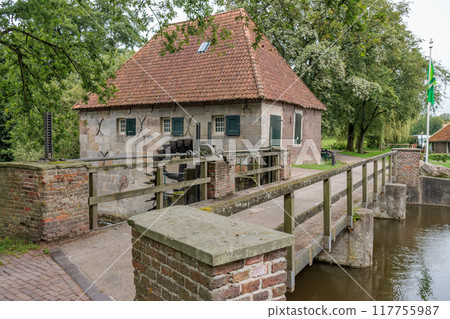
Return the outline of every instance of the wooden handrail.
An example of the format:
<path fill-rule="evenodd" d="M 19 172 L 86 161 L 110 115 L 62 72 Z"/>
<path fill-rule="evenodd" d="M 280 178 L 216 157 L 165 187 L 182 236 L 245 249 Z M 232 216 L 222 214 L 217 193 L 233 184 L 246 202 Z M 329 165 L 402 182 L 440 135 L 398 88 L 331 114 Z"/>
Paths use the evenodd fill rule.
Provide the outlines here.
<path fill-rule="evenodd" d="M 274 186 L 268 187 L 250 194 L 244 195 L 238 199 L 234 198 L 214 205 L 208 206 L 208 210 L 218 214 L 228 216 L 238 211 L 242 211 L 270 200 L 293 192 L 303 188 L 348 171 L 349 170 L 359 167 L 391 155 L 395 155 L 397 151 L 392 151 L 377 156 L 331 170 L 322 172 L 309 176 L 298 179 L 290 180 Z"/>
<path fill-rule="evenodd" d="M 206 178 L 200 178 L 195 180 L 191 180 L 175 183 L 159 185 L 159 186 L 150 187 L 133 190 L 122 192 L 92 197 L 89 198 L 89 205 L 95 205 L 108 202 L 140 196 L 152 194 L 172 190 L 179 188 L 188 187 L 196 185 L 200 185 L 206 183 L 210 183 L 212 178 L 208 177 Z"/>

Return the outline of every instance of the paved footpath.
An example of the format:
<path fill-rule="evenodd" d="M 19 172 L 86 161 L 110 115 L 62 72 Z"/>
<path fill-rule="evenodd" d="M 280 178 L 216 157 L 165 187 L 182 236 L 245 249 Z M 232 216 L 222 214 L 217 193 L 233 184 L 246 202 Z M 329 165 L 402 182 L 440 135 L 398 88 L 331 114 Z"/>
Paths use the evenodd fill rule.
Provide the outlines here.
<path fill-rule="evenodd" d="M 41 301 L 68 301 L 77 300 L 80 296 L 80 300 L 90 300 L 87 296 L 83 294 L 83 291 L 59 265 L 48 255 L 43 254 L 41 251 L 30 251 L 21 255 L 0 255 L 0 301 L 26 301 L 30 300 Z"/>

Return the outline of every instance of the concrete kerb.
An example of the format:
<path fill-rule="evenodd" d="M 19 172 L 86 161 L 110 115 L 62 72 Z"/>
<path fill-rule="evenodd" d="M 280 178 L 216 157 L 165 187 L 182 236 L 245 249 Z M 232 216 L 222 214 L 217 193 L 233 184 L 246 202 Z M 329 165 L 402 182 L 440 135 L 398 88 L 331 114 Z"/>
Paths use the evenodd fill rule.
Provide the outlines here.
<path fill-rule="evenodd" d="M 53 249 L 50 251 L 50 255 L 60 267 L 64 269 L 75 282 L 85 293 L 92 301 L 113 301 L 110 297 L 100 291 L 96 285 L 80 271 L 76 265 L 70 260 L 64 252 L 59 249 Z"/>

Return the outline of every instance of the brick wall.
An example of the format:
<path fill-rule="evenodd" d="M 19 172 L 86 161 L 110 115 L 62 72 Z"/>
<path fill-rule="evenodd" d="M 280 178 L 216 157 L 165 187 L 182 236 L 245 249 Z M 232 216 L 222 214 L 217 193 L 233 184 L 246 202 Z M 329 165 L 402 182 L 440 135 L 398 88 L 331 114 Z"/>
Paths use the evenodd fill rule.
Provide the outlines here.
<path fill-rule="evenodd" d="M 282 249 L 237 261 L 214 267 L 203 263 L 191 257 L 146 237 L 133 229 L 132 233 L 134 242 L 132 251 L 136 294 L 135 300 L 163 300 L 167 301 L 176 300 L 245 300 L 249 301 L 268 300 L 285 300 L 286 284 L 286 250 Z"/>
<path fill-rule="evenodd" d="M 229 163 L 222 161 L 217 161 L 213 162 L 208 162 L 208 177 L 211 177 L 211 183 L 208 184 L 208 198 L 213 199 L 219 198 L 233 193 L 235 192 L 235 167 Z"/>
<path fill-rule="evenodd" d="M 0 167 L 0 209 L 0 237 L 17 237 L 26 238 L 36 241 L 51 241 L 56 239 L 73 237 L 89 231 L 88 200 L 89 181 L 87 167 L 83 164 L 67 164 L 57 165 L 33 163 L 22 164 L 18 163 L 3 163 Z"/>
<path fill-rule="evenodd" d="M 397 176 L 419 176 L 420 166 L 420 154 L 421 154 L 419 149 L 397 149 Z"/>

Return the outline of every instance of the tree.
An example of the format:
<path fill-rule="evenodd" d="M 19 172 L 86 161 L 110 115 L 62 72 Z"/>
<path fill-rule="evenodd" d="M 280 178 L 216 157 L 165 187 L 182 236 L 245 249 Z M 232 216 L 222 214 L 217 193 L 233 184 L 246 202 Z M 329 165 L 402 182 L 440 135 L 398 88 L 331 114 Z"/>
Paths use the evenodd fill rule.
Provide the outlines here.
<path fill-rule="evenodd" d="M 67 94 L 76 87 L 78 92 L 69 96 L 86 99 L 89 92 L 97 93 L 103 102 L 112 97 L 117 89 L 107 81 L 114 77 L 117 66 L 117 61 L 121 59 L 122 54 L 144 44 L 150 32 L 157 32 L 164 44 L 167 52 L 174 52 L 181 49 L 193 35 L 206 35 L 206 31 L 210 27 L 214 25 L 216 32 L 207 34 L 213 42 L 225 35 L 209 16 L 212 12 L 212 6 L 206 0 L 169 0 L 163 1 L 141 0 L 5 0 L 0 3 L 0 87 L 2 92 L 0 119 L 2 134 L 0 140 L 4 141 L 8 136 L 15 159 L 35 159 L 41 153 L 42 135 L 40 130 L 42 113 L 46 111 L 54 112 L 56 133 L 55 148 L 59 149 L 58 138 L 69 138 L 72 142 L 74 133 L 73 124 L 75 114 L 70 114 Z M 189 18 L 194 19 L 187 28 L 183 29 L 179 38 L 171 33 L 165 32 L 165 26 L 177 15 L 177 8 L 182 8 Z M 70 157 L 74 154 L 71 141 L 64 151 L 62 142 L 59 154 L 64 157 Z M 58 128 L 58 121 L 67 121 L 70 133 Z M 9 147 L 3 141 L 2 148 Z"/>
<path fill-rule="evenodd" d="M 430 126 L 429 131 L 430 135 L 432 135 L 442 128 L 443 124 L 450 122 L 450 119 L 447 118 L 445 114 L 441 115 L 435 116 L 430 116 Z M 425 115 L 421 115 L 414 124 L 411 129 L 411 134 L 413 135 L 417 135 L 426 134 L 427 120 L 427 116 Z"/>

